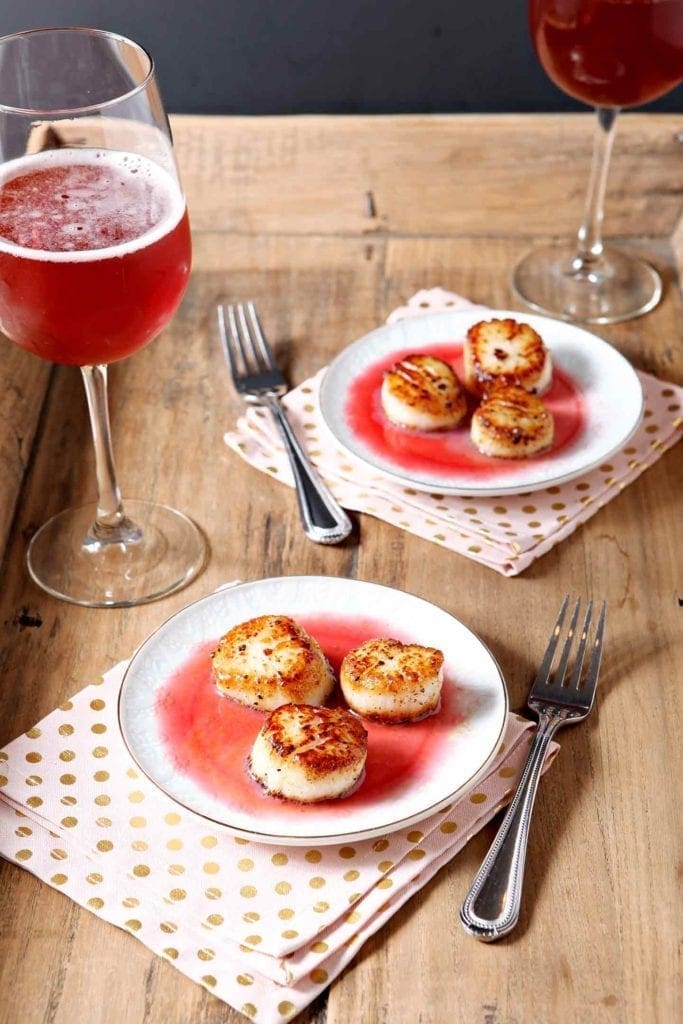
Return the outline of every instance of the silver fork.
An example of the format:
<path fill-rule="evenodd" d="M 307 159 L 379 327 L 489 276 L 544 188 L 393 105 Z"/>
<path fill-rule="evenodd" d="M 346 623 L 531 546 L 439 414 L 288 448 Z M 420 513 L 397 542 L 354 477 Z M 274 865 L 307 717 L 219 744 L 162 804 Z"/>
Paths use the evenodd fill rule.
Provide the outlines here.
<path fill-rule="evenodd" d="M 287 382 L 277 366 L 262 331 L 253 303 L 227 305 L 227 324 L 224 305 L 217 306 L 219 333 L 236 391 L 246 402 L 268 408 L 280 431 L 293 473 L 300 512 L 305 533 L 312 540 L 321 544 L 335 544 L 345 539 L 352 530 L 351 522 L 314 469 L 287 420 L 279 399 L 287 392 Z"/>
<path fill-rule="evenodd" d="M 528 834 L 533 806 L 542 767 L 551 740 L 558 727 L 585 719 L 593 706 L 599 672 L 607 606 L 603 601 L 593 639 L 590 643 L 591 653 L 585 677 L 582 682 L 582 668 L 587 647 L 594 602 L 589 601 L 581 628 L 579 644 L 571 677 L 567 683 L 565 677 L 579 617 L 580 600 L 576 601 L 559 661 L 551 680 L 551 672 L 569 601 L 568 595 L 564 600 L 528 699 L 528 707 L 539 715 L 539 724 L 516 792 L 490 849 L 461 908 L 460 917 L 466 932 L 483 941 L 493 941 L 509 933 L 515 926 L 519 918 Z"/>

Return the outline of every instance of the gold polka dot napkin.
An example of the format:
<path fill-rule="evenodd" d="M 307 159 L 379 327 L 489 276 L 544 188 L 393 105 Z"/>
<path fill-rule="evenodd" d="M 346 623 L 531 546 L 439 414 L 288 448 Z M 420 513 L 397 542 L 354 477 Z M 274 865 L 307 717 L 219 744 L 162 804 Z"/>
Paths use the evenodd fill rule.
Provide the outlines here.
<path fill-rule="evenodd" d="M 683 423 L 683 388 L 666 383 L 639 371 L 646 405 L 642 422 L 626 445 L 601 466 L 571 481 L 527 494 L 471 498 L 421 492 L 405 486 L 374 470 L 338 446 L 325 424 L 319 410 L 318 393 L 324 370 L 291 391 L 284 400 L 288 416 L 302 444 L 343 507 L 369 514 L 491 567 L 506 576 L 517 575 L 576 529 L 619 493 L 680 439 Z M 225 437 L 227 445 L 253 466 L 293 486 L 288 460 L 272 421 L 264 410 L 252 406 Z M 390 316 L 388 322 L 443 310 L 472 308 L 486 313 L 485 307 L 475 307 L 459 296 L 438 288 L 421 291 Z"/>
<path fill-rule="evenodd" d="M 344 968 L 361 946 L 411 895 L 424 885 L 510 797 L 529 749 L 533 723 L 510 714 L 505 736 L 488 776 L 458 802 L 422 822 L 383 837 L 336 846 L 302 847 L 273 846 L 240 839 L 175 804 L 141 774 L 126 751 L 117 722 L 118 693 L 125 665 L 121 663 L 0 751 L 0 854 L 28 870 L 93 913 L 130 933 L 190 977 L 257 1022 L 280 1024 L 296 1015 Z"/>

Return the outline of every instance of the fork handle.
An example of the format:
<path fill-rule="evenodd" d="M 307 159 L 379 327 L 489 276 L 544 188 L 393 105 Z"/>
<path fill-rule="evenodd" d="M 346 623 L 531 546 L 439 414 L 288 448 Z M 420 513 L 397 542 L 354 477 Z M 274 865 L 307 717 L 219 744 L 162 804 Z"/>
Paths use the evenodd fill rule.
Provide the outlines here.
<path fill-rule="evenodd" d="M 475 878 L 460 911 L 461 922 L 468 933 L 483 941 L 494 941 L 510 932 L 516 925 L 519 917 L 529 828 L 536 793 L 545 757 L 553 735 L 564 720 L 556 714 L 543 709 L 539 715 L 540 720 L 515 794 L 492 845 Z"/>
<path fill-rule="evenodd" d="M 352 525 L 349 518 L 333 497 L 325 484 L 314 469 L 291 427 L 277 398 L 269 395 L 265 401 L 280 431 L 292 470 L 301 517 L 305 533 L 312 541 L 322 544 L 334 544 L 342 541 L 351 533 Z"/>

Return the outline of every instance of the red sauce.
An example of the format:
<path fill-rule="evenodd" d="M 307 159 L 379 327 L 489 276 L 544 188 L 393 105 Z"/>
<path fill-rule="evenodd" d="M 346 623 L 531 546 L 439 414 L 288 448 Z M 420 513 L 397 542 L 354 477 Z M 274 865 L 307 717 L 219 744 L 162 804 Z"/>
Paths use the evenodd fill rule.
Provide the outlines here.
<path fill-rule="evenodd" d="M 555 442 L 548 452 L 521 461 L 488 457 L 480 454 L 471 442 L 469 435 L 469 418 L 476 405 L 476 400 L 471 398 L 469 413 L 463 425 L 455 430 L 433 433 L 407 429 L 392 424 L 382 410 L 380 393 L 383 376 L 395 363 L 414 352 L 414 348 L 391 353 L 369 366 L 352 381 L 344 411 L 348 426 L 367 448 L 404 471 L 442 475 L 445 483 L 451 475 L 483 481 L 493 473 L 519 472 L 520 464 L 525 466 L 538 464 L 551 459 L 574 439 L 583 428 L 585 413 L 581 393 L 568 375 L 554 367 L 552 386 L 542 398 L 555 420 Z M 421 346 L 420 351 L 436 356 L 451 364 L 460 378 L 464 378 L 462 343 L 449 342 Z"/>
<path fill-rule="evenodd" d="M 444 685 L 442 704 L 438 712 L 418 723 L 391 726 L 364 722 L 368 735 L 368 754 L 365 777 L 358 789 L 348 797 L 307 806 L 279 800 L 267 795 L 249 775 L 246 766 L 253 741 L 266 716 L 262 713 L 242 706 L 217 692 L 212 679 L 210 655 L 217 641 L 199 644 L 185 662 L 166 682 L 157 699 L 156 709 L 160 731 L 169 754 L 177 769 L 193 779 L 200 787 L 232 808 L 257 816 L 261 812 L 265 815 L 313 814 L 320 807 L 343 815 L 351 809 L 368 805 L 401 792 L 407 786 L 431 775 L 438 767 L 446 740 L 461 719 L 454 685 Z M 343 657 L 348 651 L 374 636 L 393 636 L 406 642 L 411 638 L 400 636 L 389 625 L 368 618 L 322 615 L 315 617 L 297 615 L 297 621 L 316 638 L 337 673 Z M 344 705 L 341 696 L 337 691 L 332 703 Z"/>

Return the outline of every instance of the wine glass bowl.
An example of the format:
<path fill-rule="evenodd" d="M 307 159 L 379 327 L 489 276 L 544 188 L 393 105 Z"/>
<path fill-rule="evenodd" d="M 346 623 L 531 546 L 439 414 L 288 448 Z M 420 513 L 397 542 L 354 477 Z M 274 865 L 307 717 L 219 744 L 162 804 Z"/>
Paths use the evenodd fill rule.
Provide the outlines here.
<path fill-rule="evenodd" d="M 107 399 L 107 366 L 147 345 L 167 326 L 182 298 L 191 268 L 191 243 L 187 211 L 174 160 L 169 127 L 156 84 L 152 59 L 139 45 L 114 34 L 92 29 L 39 29 L 0 38 L 0 328 L 14 343 L 48 361 L 81 368 L 94 440 L 98 502 L 58 514 L 38 530 L 29 545 L 28 564 L 31 577 L 49 593 L 79 604 L 108 607 L 136 605 L 175 591 L 195 577 L 205 561 L 206 547 L 201 532 L 184 513 L 149 501 L 122 501 L 115 473 Z"/>
<path fill-rule="evenodd" d="M 679 0 L 528 0 L 530 32 L 538 58 L 551 80 L 569 95 L 596 108 L 597 120 L 591 172 L 583 219 L 576 243 L 540 246 L 529 253 L 514 270 L 512 281 L 516 293 L 532 308 L 564 319 L 603 324 L 627 320 L 654 309 L 662 294 L 661 277 L 650 264 L 630 254 L 603 245 L 602 232 L 604 202 L 609 164 L 619 109 L 653 101 L 683 81 L 683 3 Z"/>
<path fill-rule="evenodd" d="M 555 0 L 529 0 L 529 17 L 531 37 L 541 65 L 554 83 L 573 98 L 596 107 L 632 107 L 653 101 L 674 88 L 683 78 L 683 15 L 680 0 Z"/>

